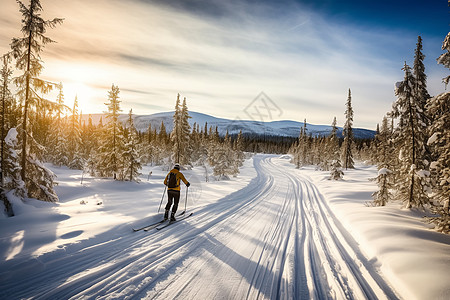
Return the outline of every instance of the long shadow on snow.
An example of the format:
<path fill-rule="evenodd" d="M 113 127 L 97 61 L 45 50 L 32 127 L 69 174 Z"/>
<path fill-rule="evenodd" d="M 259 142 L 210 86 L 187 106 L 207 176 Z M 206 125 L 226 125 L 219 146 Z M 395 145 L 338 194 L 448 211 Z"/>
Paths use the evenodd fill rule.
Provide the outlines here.
<path fill-rule="evenodd" d="M 79 244 L 69 244 L 52 252 L 36 257 L 32 257 L 17 262 L 13 260 L 8 264 L 8 273 L 2 273 L 0 294 L 0 298 L 23 298 L 34 297 L 38 298 L 59 297 L 69 298 L 94 285 L 106 276 L 120 270 L 124 266 L 123 261 L 102 269 L 104 265 L 125 250 L 123 246 L 128 247 L 134 244 L 142 243 L 142 240 L 148 240 L 153 236 L 133 234 L 128 224 L 123 224 L 110 229 L 116 234 L 108 232 L 92 238 Z M 201 232 L 223 221 L 230 215 L 241 209 L 242 199 L 248 198 L 249 194 L 253 194 L 247 205 L 258 199 L 265 192 L 260 190 L 260 184 L 265 183 L 259 171 L 257 177 L 253 178 L 247 186 L 219 200 L 217 204 L 210 204 L 195 212 L 193 219 L 198 215 L 201 221 L 209 221 L 208 214 L 212 211 L 223 209 L 227 212 L 218 217 L 216 216 L 201 228 L 193 228 Z M 84 279 L 82 276 L 67 284 L 68 279 L 79 275 L 88 269 L 94 269 L 101 268 L 94 279 L 91 274 Z M 254 164 L 256 168 L 261 158 L 255 158 Z M 141 253 L 139 257 L 146 255 L 146 253 Z M 138 256 L 129 260 L 137 260 Z M 183 234 L 178 237 L 183 239 Z M 163 231 L 160 235 L 166 235 Z M 247 259 L 242 258 L 241 262 Z"/>

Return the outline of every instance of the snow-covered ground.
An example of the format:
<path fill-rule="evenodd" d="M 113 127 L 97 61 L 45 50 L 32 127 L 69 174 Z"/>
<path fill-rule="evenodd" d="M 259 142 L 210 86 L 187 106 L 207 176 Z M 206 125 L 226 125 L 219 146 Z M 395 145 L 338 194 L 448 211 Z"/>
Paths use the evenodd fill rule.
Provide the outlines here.
<path fill-rule="evenodd" d="M 166 173 L 158 167 L 145 167 L 140 183 L 114 182 L 109 179 L 84 178 L 81 185 L 81 172 L 60 168 L 52 168 L 58 176 L 60 204 L 52 204 L 35 201 L 14 206 L 18 216 L 12 218 L 0 217 L 0 299 L 34 298 L 39 299 L 127 299 L 131 298 L 168 299 L 345 299 L 447 299 L 450 292 L 450 237 L 433 232 L 421 220 L 422 213 L 399 209 L 397 202 L 381 208 L 365 206 L 376 186 L 367 179 L 376 176 L 376 168 L 359 165 L 356 170 L 345 171 L 344 181 L 327 181 L 327 173 L 315 171 L 311 168 L 295 169 L 287 156 L 257 155 L 245 162 L 239 176 L 228 181 L 205 181 L 202 168 L 183 171 L 190 182 L 187 207 L 193 216 L 161 230 L 132 232 L 132 228 L 137 228 L 162 219 L 157 213 L 164 187 L 162 181 Z M 185 192 L 183 188 L 179 211 L 184 210 Z"/>

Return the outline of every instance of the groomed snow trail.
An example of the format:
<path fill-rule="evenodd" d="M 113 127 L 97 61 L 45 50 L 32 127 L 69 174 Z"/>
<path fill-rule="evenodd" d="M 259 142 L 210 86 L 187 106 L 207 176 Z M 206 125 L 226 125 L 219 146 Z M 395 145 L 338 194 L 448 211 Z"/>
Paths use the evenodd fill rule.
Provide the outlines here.
<path fill-rule="evenodd" d="M 116 239 L 92 243 L 92 247 L 78 248 L 76 244 L 69 246 L 60 257 L 52 255 L 50 261 L 45 261 L 46 256 L 21 267 L 23 272 L 23 282 L 13 282 L 3 278 L 4 292 L 17 298 L 56 299 L 295 299 L 397 299 L 396 295 L 382 278 L 374 265 L 366 259 L 351 236 L 342 227 L 313 183 L 290 165 L 286 159 L 269 155 L 258 155 L 253 158 L 257 175 L 248 186 L 212 204 L 194 209 L 194 216 L 159 231 L 121 233 Z"/>

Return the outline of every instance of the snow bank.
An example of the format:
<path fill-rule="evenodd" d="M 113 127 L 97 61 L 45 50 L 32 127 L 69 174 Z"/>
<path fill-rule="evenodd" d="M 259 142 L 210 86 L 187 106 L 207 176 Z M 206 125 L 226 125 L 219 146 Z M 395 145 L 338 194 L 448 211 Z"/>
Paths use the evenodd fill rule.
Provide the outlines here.
<path fill-rule="evenodd" d="M 424 212 L 412 210 L 402 210 L 399 202 L 388 203 L 386 207 L 369 207 L 364 204 L 372 200 L 370 195 L 377 189 L 376 184 L 367 179 L 376 177 L 377 171 L 374 166 L 357 165 L 356 170 L 346 170 L 344 180 L 337 182 L 325 180 L 329 176 L 328 172 L 319 172 L 306 169 L 300 171 L 309 176 L 324 195 L 333 211 L 346 229 L 351 233 L 360 245 L 366 256 L 379 266 L 383 276 L 391 283 L 393 288 L 405 299 L 448 299 L 450 292 L 450 236 L 434 232 L 429 225 L 423 222 Z"/>

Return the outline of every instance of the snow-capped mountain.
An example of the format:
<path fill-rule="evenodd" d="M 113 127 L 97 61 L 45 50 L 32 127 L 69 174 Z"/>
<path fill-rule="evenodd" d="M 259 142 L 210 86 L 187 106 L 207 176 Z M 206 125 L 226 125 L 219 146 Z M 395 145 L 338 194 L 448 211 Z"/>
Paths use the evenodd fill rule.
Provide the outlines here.
<path fill-rule="evenodd" d="M 303 122 L 292 121 L 288 120 L 267 122 L 263 122 L 237 119 L 233 120 L 214 117 L 206 114 L 191 111 L 189 114 L 192 117 L 188 120 L 192 128 L 193 124 L 198 124 L 202 130 L 207 122 L 208 127 L 217 127 L 220 135 L 224 135 L 228 131 L 230 135 L 238 134 L 240 130 L 246 135 L 298 137 L 300 132 L 300 128 L 304 126 Z M 159 131 L 162 122 L 164 122 L 167 132 L 171 132 L 173 127 L 173 117 L 174 111 L 170 112 L 165 112 L 148 115 L 134 115 L 134 123 L 137 129 L 142 132 L 147 131 L 150 124 L 152 129 L 156 128 Z M 316 136 L 325 136 L 331 133 L 331 125 L 317 125 L 306 123 L 307 133 Z M 353 128 L 354 138 L 373 138 L 376 131 L 358 128 Z M 93 123 L 97 124 L 102 116 L 105 124 L 105 119 L 103 114 L 92 114 Z M 119 116 L 119 121 L 125 123 L 129 115 L 124 114 Z M 342 128 L 338 126 L 338 135 L 342 136 Z M 88 116 L 84 115 L 83 118 L 87 123 Z"/>

